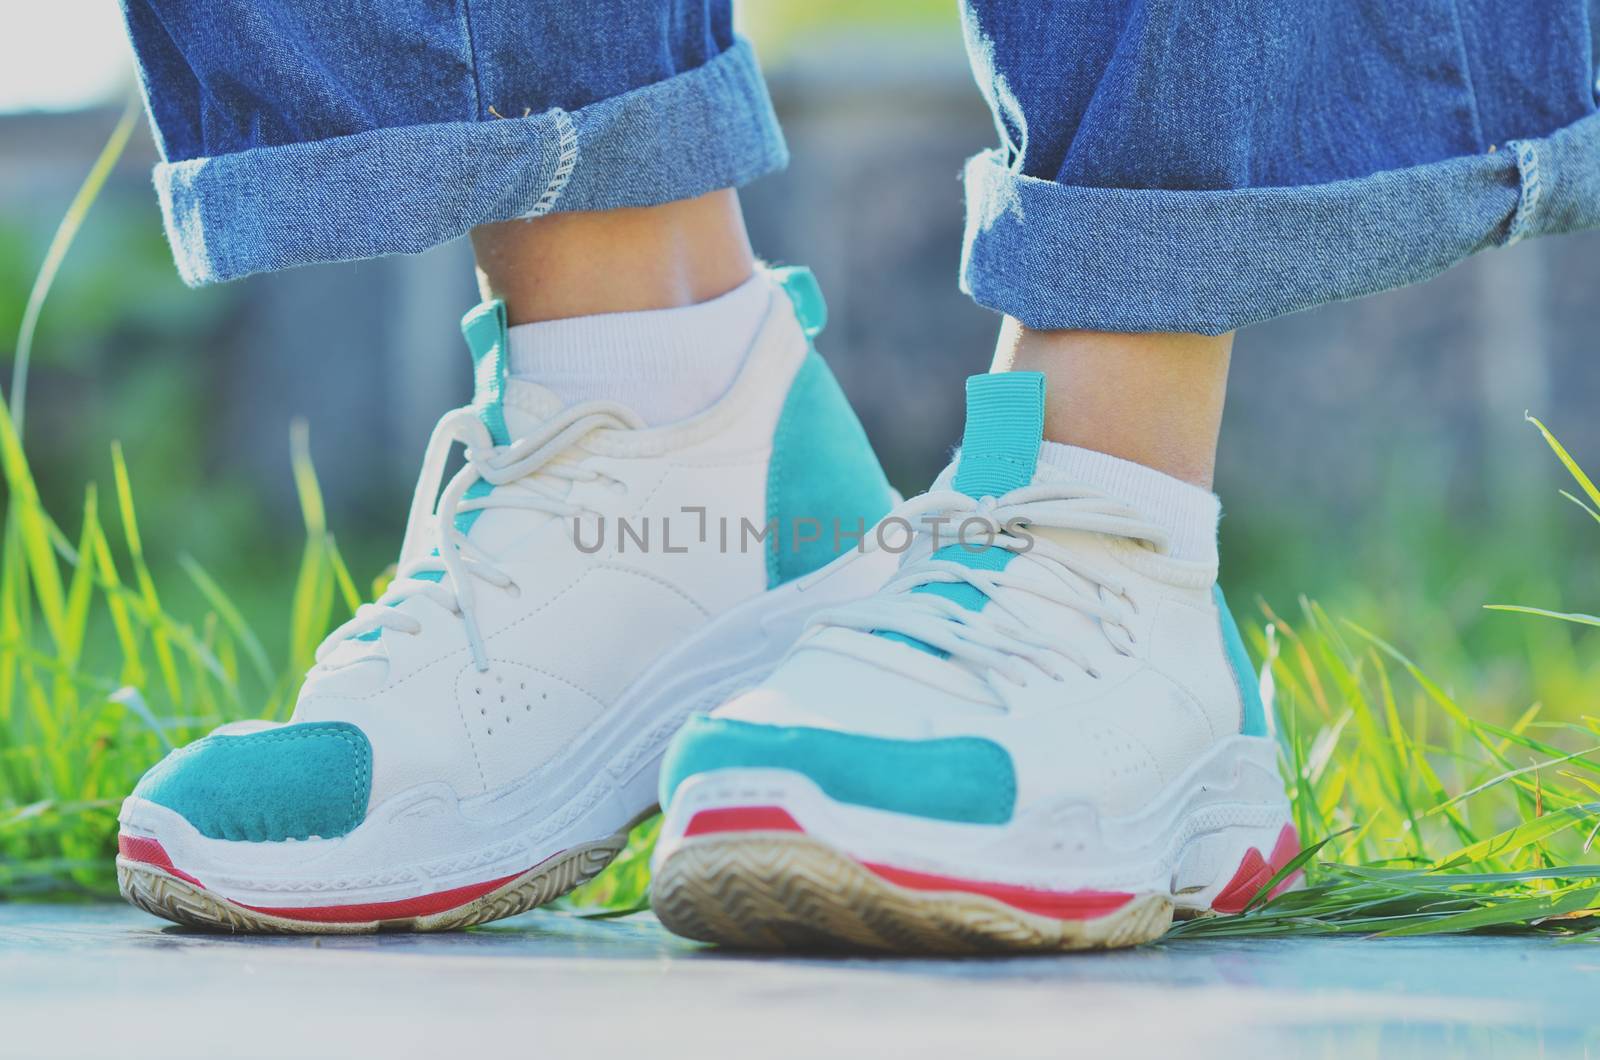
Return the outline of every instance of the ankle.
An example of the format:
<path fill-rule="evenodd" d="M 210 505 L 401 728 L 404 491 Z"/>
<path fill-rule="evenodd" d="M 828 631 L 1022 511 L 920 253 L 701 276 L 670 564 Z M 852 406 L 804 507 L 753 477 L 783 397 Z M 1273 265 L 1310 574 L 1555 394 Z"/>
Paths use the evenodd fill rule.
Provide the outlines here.
<path fill-rule="evenodd" d="M 697 305 L 730 291 L 752 277 L 754 261 L 735 192 L 728 190 L 652 207 L 552 214 L 538 219 L 482 225 L 471 233 L 483 296 L 505 300 L 511 324 Z"/>
<path fill-rule="evenodd" d="M 1141 465 L 1208 491 L 1211 487 L 1233 337 L 1180 334 L 1117 334 L 1080 331 L 1034 331 L 1007 317 L 996 350 L 992 371 L 1040 371 L 1048 380 L 1044 435 L 1047 440 L 1099 452 Z"/>

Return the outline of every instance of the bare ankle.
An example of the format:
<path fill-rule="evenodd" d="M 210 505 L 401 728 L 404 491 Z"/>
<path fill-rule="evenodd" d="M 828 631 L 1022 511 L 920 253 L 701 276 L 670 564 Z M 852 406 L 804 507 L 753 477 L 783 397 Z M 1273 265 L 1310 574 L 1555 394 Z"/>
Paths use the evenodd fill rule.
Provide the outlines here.
<path fill-rule="evenodd" d="M 749 278 L 755 265 L 736 194 L 732 189 L 651 207 L 553 214 L 533 220 L 496 223 L 473 228 L 471 235 L 483 297 L 504 299 L 513 324 L 610 313 L 677 307 L 699 303 L 730 291 Z"/>
<path fill-rule="evenodd" d="M 1082 331 L 1034 331 L 1007 317 L 996 349 L 993 371 L 1041 371 L 1048 377 L 1045 438 L 1130 460 L 1203 488 L 1211 489 L 1233 337 L 1161 333 L 1122 334 Z"/>

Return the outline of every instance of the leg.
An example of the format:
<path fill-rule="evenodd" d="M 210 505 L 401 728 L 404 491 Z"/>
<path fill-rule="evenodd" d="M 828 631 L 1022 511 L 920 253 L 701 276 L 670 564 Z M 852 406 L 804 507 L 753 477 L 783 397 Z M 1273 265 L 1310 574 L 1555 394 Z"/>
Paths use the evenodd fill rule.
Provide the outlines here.
<path fill-rule="evenodd" d="M 994 359 L 992 371 L 1037 371 L 1049 380 L 1044 439 L 1103 453 L 1148 467 L 1206 490 L 1211 488 L 1233 337 L 1162 333 L 1124 334 L 1075 330 L 1034 331 L 1013 318 L 1006 318 Z"/>
<path fill-rule="evenodd" d="M 874 949 L 955 951 L 1111 948 L 1157 938 L 1176 914 L 1239 913 L 1298 851 L 1268 715 L 1242 638 L 1215 583 L 1218 501 L 1209 491 L 1233 330 L 1256 319 L 1421 278 L 1480 247 L 1535 232 L 1600 224 L 1600 130 L 1589 88 L 1587 0 L 1558 0 L 1545 21 L 1442 2 L 1412 3 L 1401 21 L 1375 3 L 1308 5 L 1268 0 L 1214 6 L 1157 0 L 966 1 L 969 52 L 1004 144 L 970 163 L 963 286 L 1007 319 L 991 373 L 969 379 L 967 425 L 959 456 L 932 493 L 897 510 L 907 521 L 930 517 L 895 579 L 869 601 L 835 611 L 763 687 L 687 725 L 667 758 L 654 902 L 664 924 L 696 937 L 769 947 L 826 942 Z M 1512 43 L 1559 55 L 1530 96 Z M 1547 140 L 1490 153 L 1506 130 L 1544 131 L 1572 122 Z M 1486 70 L 1501 91 L 1474 99 L 1473 78 Z M 1349 136 L 1349 113 L 1381 136 Z M 1559 169 L 1554 210 L 1542 180 Z"/>
<path fill-rule="evenodd" d="M 511 324 L 692 305 L 727 293 L 750 278 L 755 264 L 735 191 L 726 189 L 691 199 L 640 208 L 553 214 L 542 218 L 478 226 L 471 231 L 483 297 L 505 300 Z"/>
<path fill-rule="evenodd" d="M 752 278 L 755 266 L 735 191 L 728 188 L 699 197 L 647 207 L 557 213 L 536 219 L 477 226 L 471 235 L 483 297 L 503 301 L 508 315 L 511 371 L 548 388 L 570 403 L 595 397 L 622 401 L 652 424 L 681 420 L 704 410 L 728 389 L 762 320 L 768 297 L 767 285 Z"/>

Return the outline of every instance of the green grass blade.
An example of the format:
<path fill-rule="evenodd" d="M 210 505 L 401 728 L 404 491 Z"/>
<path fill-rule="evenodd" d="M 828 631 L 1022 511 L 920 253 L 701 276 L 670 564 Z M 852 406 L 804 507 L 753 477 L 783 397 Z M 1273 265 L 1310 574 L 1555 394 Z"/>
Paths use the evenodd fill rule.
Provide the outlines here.
<path fill-rule="evenodd" d="M 131 482 L 120 444 L 113 442 L 112 451 L 114 479 L 125 542 L 134 570 L 138 592 L 152 620 L 150 633 L 158 664 L 172 700 L 178 703 L 182 698 L 182 688 L 170 638 L 165 628 L 153 619 L 163 614 L 154 581 L 146 562 L 133 501 Z"/>
<path fill-rule="evenodd" d="M 1570 914 L 1591 908 L 1600 894 L 1600 886 L 1578 889 L 1556 897 L 1534 897 L 1495 901 L 1481 907 L 1423 922 L 1388 929 L 1378 933 L 1379 937 L 1397 937 L 1468 932 L 1510 925 L 1521 925 Z"/>
<path fill-rule="evenodd" d="M 1600 490 L 1541 421 L 1531 415 L 1525 414 L 1526 421 L 1534 425 L 1562 464 L 1594 505 L 1600 506 Z"/>
<path fill-rule="evenodd" d="M 139 119 L 141 107 L 138 97 L 131 97 L 106 143 L 68 207 L 52 238 L 30 292 L 19 331 L 8 408 L 19 439 L 24 429 L 27 384 L 34 336 L 44 303 L 65 258 L 89 211 L 122 153 Z"/>
<path fill-rule="evenodd" d="M 86 489 L 82 532 L 77 553 L 79 559 L 71 578 L 67 592 L 62 641 L 57 645 L 63 662 L 69 666 L 76 665 L 81 655 L 88 629 L 89 613 L 94 585 L 93 564 L 87 560 L 98 528 L 98 513 L 97 490 L 92 482 Z"/>
<path fill-rule="evenodd" d="M 1483 607 L 1488 610 L 1526 614 L 1555 619 L 1566 622 L 1592 626 L 1600 626 L 1600 616 L 1578 613 L 1564 613 L 1535 607 L 1519 605 L 1490 604 Z"/>
<path fill-rule="evenodd" d="M 264 684 L 270 685 L 274 679 L 272 668 L 262 644 L 241 613 L 218 584 L 193 557 L 186 554 L 179 557 L 179 563 L 217 614 L 238 640 Z"/>
<path fill-rule="evenodd" d="M 0 404 L 0 468 L 3 472 L 11 501 L 7 516 L 16 520 L 22 551 L 26 558 L 33 594 L 53 640 L 60 644 L 64 633 L 66 604 L 50 521 L 44 512 L 33 476 L 24 452 L 19 434 L 8 410 Z"/>

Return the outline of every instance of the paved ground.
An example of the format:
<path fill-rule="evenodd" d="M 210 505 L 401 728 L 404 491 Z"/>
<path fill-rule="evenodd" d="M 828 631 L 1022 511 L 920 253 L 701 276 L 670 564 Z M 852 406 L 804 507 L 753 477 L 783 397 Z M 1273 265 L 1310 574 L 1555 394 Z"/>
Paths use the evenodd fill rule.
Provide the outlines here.
<path fill-rule="evenodd" d="M 304 1057 L 366 1053 L 399 1056 L 680 1057 L 1039 1057 L 1124 1055 L 1177 1057 L 1489 1055 L 1600 1056 L 1600 950 L 1591 945 L 1521 940 L 1180 942 L 1115 954 L 1002 960 L 776 959 L 723 954 L 677 940 L 646 915 L 598 922 L 539 912 L 461 934 L 308 940 L 219 937 L 183 931 L 121 906 L 0 906 L 0 1057 Z"/>

